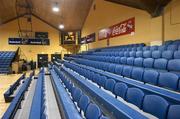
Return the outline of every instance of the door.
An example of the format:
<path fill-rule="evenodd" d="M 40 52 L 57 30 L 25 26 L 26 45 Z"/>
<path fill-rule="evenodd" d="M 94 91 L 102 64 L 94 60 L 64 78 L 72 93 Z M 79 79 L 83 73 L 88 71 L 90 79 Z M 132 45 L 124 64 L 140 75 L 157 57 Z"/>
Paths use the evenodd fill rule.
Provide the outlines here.
<path fill-rule="evenodd" d="M 53 62 L 57 59 L 61 59 L 61 54 L 51 54 L 51 61 Z"/>
<path fill-rule="evenodd" d="M 43 67 L 48 67 L 48 54 L 39 54 L 37 55 L 38 59 L 38 68 Z"/>

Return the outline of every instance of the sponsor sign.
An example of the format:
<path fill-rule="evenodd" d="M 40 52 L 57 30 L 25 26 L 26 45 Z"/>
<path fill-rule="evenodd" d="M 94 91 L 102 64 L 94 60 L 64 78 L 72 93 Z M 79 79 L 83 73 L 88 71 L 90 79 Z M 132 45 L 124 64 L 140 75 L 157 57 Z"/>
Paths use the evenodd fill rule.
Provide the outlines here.
<path fill-rule="evenodd" d="M 98 40 L 102 40 L 115 37 L 128 34 L 134 34 L 135 30 L 135 18 L 131 18 L 129 19 L 124 21 L 109 27 L 110 28 L 101 29 L 98 34 Z"/>

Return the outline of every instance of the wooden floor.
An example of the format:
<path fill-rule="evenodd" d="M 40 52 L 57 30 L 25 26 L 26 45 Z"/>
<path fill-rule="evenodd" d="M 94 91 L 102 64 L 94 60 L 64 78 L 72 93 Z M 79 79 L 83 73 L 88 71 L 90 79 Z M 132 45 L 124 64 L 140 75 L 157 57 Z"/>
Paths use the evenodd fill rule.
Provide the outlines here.
<path fill-rule="evenodd" d="M 8 89 L 10 85 L 14 83 L 22 74 L 14 74 L 10 75 L 0 75 L 0 118 L 1 118 L 8 107 L 10 103 L 5 103 L 3 93 L 4 95 L 4 92 Z"/>
<path fill-rule="evenodd" d="M 8 107 L 10 103 L 5 103 L 3 94 L 5 93 L 3 92 L 7 92 L 6 91 L 9 87 L 11 85 L 23 74 L 12 74 L 10 75 L 0 75 L 0 118 L 1 118 Z M 28 72 L 27 71 L 26 76 L 29 76 L 30 72 Z"/>

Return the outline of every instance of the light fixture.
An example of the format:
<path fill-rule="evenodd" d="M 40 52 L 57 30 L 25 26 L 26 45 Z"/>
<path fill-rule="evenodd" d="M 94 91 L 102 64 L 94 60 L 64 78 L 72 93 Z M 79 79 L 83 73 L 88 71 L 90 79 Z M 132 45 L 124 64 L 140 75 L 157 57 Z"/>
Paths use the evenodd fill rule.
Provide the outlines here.
<path fill-rule="evenodd" d="M 57 2 L 53 5 L 52 10 L 55 12 L 59 12 L 59 7 Z"/>
<path fill-rule="evenodd" d="M 60 24 L 59 27 L 60 29 L 64 29 L 64 25 L 62 24 Z"/>

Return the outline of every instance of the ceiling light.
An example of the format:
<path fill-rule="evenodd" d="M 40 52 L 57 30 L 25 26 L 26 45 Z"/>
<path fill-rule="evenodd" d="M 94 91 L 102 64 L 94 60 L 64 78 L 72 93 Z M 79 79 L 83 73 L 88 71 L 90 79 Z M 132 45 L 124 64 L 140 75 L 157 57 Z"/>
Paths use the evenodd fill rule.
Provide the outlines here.
<path fill-rule="evenodd" d="M 53 11 L 55 12 L 59 12 L 59 8 L 58 3 L 55 3 L 52 8 Z"/>
<path fill-rule="evenodd" d="M 59 27 L 60 29 L 64 29 L 64 25 L 62 24 L 60 24 Z"/>

